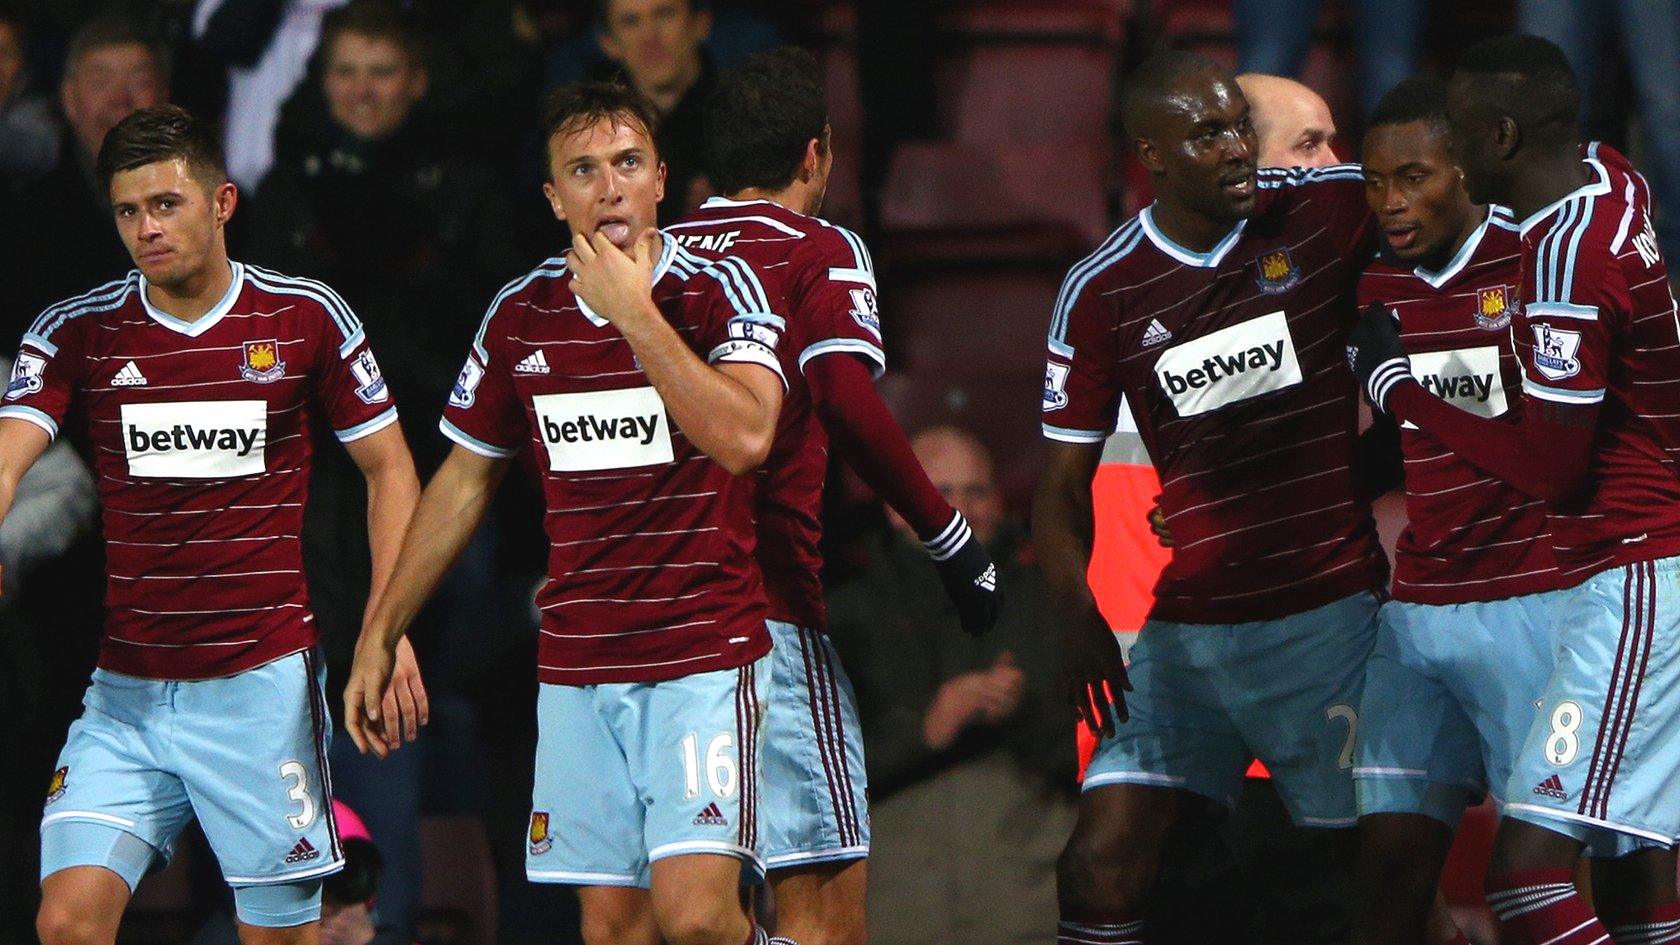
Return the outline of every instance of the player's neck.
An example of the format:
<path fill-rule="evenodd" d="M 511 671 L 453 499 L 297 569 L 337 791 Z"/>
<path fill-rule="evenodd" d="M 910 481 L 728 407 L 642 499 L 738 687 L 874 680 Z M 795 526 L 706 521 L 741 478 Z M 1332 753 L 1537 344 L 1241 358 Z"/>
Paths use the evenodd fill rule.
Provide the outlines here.
<path fill-rule="evenodd" d="M 1444 244 L 1436 251 L 1418 262 L 1418 267 L 1430 272 L 1439 273 L 1450 263 L 1487 220 L 1491 210 L 1485 206 L 1474 206 L 1465 216 L 1465 222 L 1454 239 Z"/>
<path fill-rule="evenodd" d="M 146 288 L 148 301 L 157 309 L 183 322 L 193 323 L 211 311 L 225 296 L 233 278 L 232 266 L 226 256 L 222 255 L 183 281 L 169 286 L 148 282 Z"/>
<path fill-rule="evenodd" d="M 1535 213 L 1594 179 L 1592 170 L 1581 158 L 1577 147 L 1572 146 L 1567 150 L 1560 148 L 1554 152 L 1532 160 L 1514 172 L 1510 188 L 1510 206 L 1517 220 L 1526 220 Z"/>
<path fill-rule="evenodd" d="M 1214 219 L 1158 196 L 1151 212 L 1151 217 L 1155 226 L 1172 241 L 1185 248 L 1200 253 L 1209 252 L 1223 239 L 1230 234 L 1237 222 Z"/>

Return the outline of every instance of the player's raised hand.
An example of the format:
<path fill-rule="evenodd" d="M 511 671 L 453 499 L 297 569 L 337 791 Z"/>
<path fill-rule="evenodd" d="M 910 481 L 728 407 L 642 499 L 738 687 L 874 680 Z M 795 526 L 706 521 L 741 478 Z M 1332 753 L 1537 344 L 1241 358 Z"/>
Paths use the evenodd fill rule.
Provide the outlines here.
<path fill-rule="evenodd" d="M 653 271 L 659 257 L 662 238 L 656 229 L 650 228 L 640 235 L 626 253 L 599 232 L 588 235 L 573 234 L 573 252 L 567 262 L 573 277 L 571 285 L 574 294 L 599 316 L 622 328 L 625 320 L 645 315 L 652 309 L 652 293 Z"/>
<path fill-rule="evenodd" d="M 1361 312 L 1350 334 L 1346 344 L 1350 367 L 1373 407 L 1384 410 L 1387 397 L 1394 385 L 1411 376 L 1409 359 L 1401 343 L 1396 315 L 1380 303 L 1372 303 Z"/>
<path fill-rule="evenodd" d="M 1118 724 L 1130 718 L 1123 693 L 1132 689 L 1118 642 L 1102 617 L 1093 611 L 1087 620 L 1064 623 L 1063 638 L 1064 675 L 1076 718 L 1101 737 L 1112 737 Z"/>
<path fill-rule="evenodd" d="M 956 606 L 963 629 L 971 635 L 979 636 L 991 629 L 997 621 L 1002 599 L 997 570 L 989 554 L 961 514 L 957 513 L 951 522 L 939 536 L 925 543 L 947 595 Z"/>

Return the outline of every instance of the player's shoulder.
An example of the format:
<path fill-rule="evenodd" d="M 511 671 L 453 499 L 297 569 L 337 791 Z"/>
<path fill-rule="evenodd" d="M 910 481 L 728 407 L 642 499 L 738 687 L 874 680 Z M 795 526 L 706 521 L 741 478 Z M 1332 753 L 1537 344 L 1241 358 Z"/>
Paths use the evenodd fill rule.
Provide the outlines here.
<path fill-rule="evenodd" d="M 24 334 L 24 341 L 51 354 L 56 352 L 55 338 L 60 338 L 67 327 L 86 317 L 115 311 L 137 299 L 140 285 L 140 272 L 132 269 L 128 274 L 87 291 L 56 302 L 43 309 Z"/>
<path fill-rule="evenodd" d="M 1288 168 L 1270 167 L 1257 169 L 1255 177 L 1256 187 L 1267 205 L 1288 202 L 1292 199 L 1322 195 L 1356 196 L 1363 202 L 1364 188 L 1363 166 L 1355 163 L 1346 163 L 1312 168 L 1292 167 Z"/>
<path fill-rule="evenodd" d="M 561 254 L 544 260 L 532 269 L 506 282 L 492 297 L 481 319 L 473 340 L 473 350 L 482 362 L 488 363 L 489 356 L 485 340 L 491 336 L 491 324 L 512 317 L 518 312 L 535 307 L 546 310 L 560 307 L 551 301 L 564 291 L 570 277 L 566 265 L 566 254 Z"/>
<path fill-rule="evenodd" d="M 347 350 L 354 347 L 363 336 L 362 323 L 347 301 L 325 282 L 312 278 L 288 275 L 250 263 L 235 263 L 239 276 L 254 294 L 281 300 L 306 317 L 328 321 L 341 336 L 342 346 Z"/>
<path fill-rule="evenodd" d="M 686 296 L 705 299 L 728 307 L 730 315 L 769 314 L 776 310 L 760 270 L 744 257 L 731 254 L 700 254 L 687 249 L 674 239 L 667 238 L 665 242 L 665 258 L 658 264 L 663 273 L 661 280 L 674 277 L 684 287 Z"/>
<path fill-rule="evenodd" d="M 1146 239 L 1146 210 L 1135 215 L 1112 231 L 1096 249 L 1073 265 L 1064 278 L 1062 292 L 1056 306 L 1071 305 L 1079 294 L 1140 266 L 1148 265 L 1148 255 L 1136 252 Z"/>

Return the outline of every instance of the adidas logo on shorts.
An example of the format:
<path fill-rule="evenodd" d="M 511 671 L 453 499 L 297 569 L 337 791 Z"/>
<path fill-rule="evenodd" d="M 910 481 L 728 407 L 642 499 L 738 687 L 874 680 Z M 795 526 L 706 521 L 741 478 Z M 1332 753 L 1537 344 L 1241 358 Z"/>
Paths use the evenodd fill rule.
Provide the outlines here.
<path fill-rule="evenodd" d="M 550 373 L 550 368 L 543 351 L 539 349 L 518 362 L 514 365 L 514 372 L 521 374 L 538 374 L 545 375 Z"/>
<path fill-rule="evenodd" d="M 301 838 L 284 860 L 288 864 L 292 864 L 312 860 L 319 857 L 319 851 L 311 845 L 307 838 Z"/>
<path fill-rule="evenodd" d="M 711 802 L 693 820 L 694 825 L 711 826 L 727 826 L 728 822 L 715 802 Z"/>
<path fill-rule="evenodd" d="M 1533 794 L 1546 796 L 1561 800 L 1566 800 L 1568 795 L 1559 777 L 1553 774 L 1533 788 Z"/>

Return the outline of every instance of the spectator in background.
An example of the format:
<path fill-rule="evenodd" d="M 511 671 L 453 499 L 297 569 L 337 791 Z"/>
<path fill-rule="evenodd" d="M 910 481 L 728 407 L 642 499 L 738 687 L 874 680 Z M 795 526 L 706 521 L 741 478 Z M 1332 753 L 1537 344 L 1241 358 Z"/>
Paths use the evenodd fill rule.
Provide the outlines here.
<path fill-rule="evenodd" d="M 22 19 L 15 13 L 0 11 L 0 188 L 41 174 L 52 168 L 58 157 L 60 130 L 48 99 L 31 88 L 24 58 L 25 31 Z"/>
<path fill-rule="evenodd" d="M 349 0 L 197 0 L 192 26 L 195 40 L 228 67 L 228 91 L 224 143 L 230 178 L 247 194 L 255 194 L 275 161 L 275 132 L 281 109 L 305 77 L 308 64 L 316 48 L 325 15 Z"/>
<path fill-rule="evenodd" d="M 964 633 L 921 544 L 902 524 L 864 573 L 828 596 L 830 633 L 858 689 L 872 797 L 873 842 L 870 867 L 869 938 L 877 944 L 1048 941 L 1056 921 L 1054 861 L 1074 821 L 1074 745 L 1061 703 L 1061 679 L 1045 588 L 1021 526 L 1005 517 L 990 458 L 974 438 L 954 428 L 937 428 L 918 435 L 911 444 L 929 476 L 991 551 L 1010 599 L 994 632 L 979 640 Z"/>
<path fill-rule="evenodd" d="M 601 47 L 620 68 L 628 82 L 653 104 L 658 113 L 657 146 L 667 169 L 664 199 L 659 203 L 658 218 L 661 225 L 676 221 L 712 193 L 704 168 L 704 105 L 714 83 L 715 71 L 710 55 L 702 47 L 712 29 L 712 13 L 700 0 L 603 0 Z"/>
<path fill-rule="evenodd" d="M 1321 167 L 1337 164 L 1339 160 L 1331 147 L 1336 129 L 1329 107 L 1322 97 L 1301 82 L 1279 76 L 1245 72 L 1235 78 L 1251 106 L 1251 116 L 1260 144 L 1258 167 Z"/>
<path fill-rule="evenodd" d="M 6 286 L 8 304 L 16 307 L 5 314 L 4 332 L 13 340 L 46 305 L 124 275 L 132 268 L 132 261 L 113 227 L 109 197 L 94 175 L 94 159 L 107 132 L 131 112 L 168 101 L 169 59 L 150 34 L 129 18 L 114 17 L 91 20 L 72 36 L 60 89 L 60 102 L 68 127 L 56 163 L 50 171 L 21 186 L 14 196 L 7 227 L 0 234 L 0 282 Z"/>
<path fill-rule="evenodd" d="M 1362 114 L 1368 114 L 1384 93 L 1415 72 L 1418 43 L 1426 8 L 1425 0 L 1349 0 L 1346 5 L 1352 16 L 1355 59 L 1358 64 L 1358 90 Z M 1322 0 L 1233 0 L 1240 72 L 1252 72 L 1299 77 L 1311 47 Z"/>
<path fill-rule="evenodd" d="M 1595 128 L 1590 117 L 1605 110 L 1604 94 L 1608 85 L 1600 74 L 1607 31 L 1614 34 L 1625 58 L 1634 90 L 1633 113 L 1637 115 L 1648 152 L 1641 164 L 1653 189 L 1653 222 L 1665 260 L 1680 259 L 1680 86 L 1673 72 L 1680 63 L 1680 5 L 1670 0 L 1519 0 L 1517 21 L 1519 30 L 1546 38 L 1561 48 L 1581 82 L 1581 117 L 1585 128 Z M 1680 282 L 1680 270 L 1671 266 L 1670 278 Z"/>

